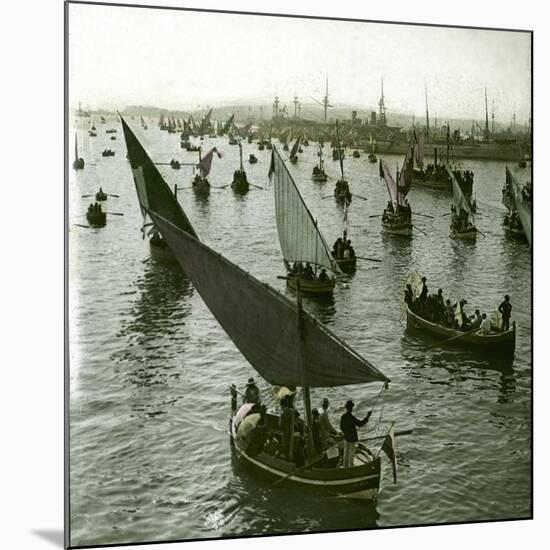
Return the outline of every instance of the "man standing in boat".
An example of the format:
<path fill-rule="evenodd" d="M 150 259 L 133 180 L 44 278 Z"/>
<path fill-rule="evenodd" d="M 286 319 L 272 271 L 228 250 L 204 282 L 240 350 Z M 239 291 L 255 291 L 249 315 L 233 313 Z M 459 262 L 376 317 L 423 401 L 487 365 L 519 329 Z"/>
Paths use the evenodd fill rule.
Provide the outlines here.
<path fill-rule="evenodd" d="M 259 388 L 257 387 L 253 378 L 249 378 L 245 392 L 244 399 L 244 403 L 251 403 L 260 404 L 260 395 Z"/>
<path fill-rule="evenodd" d="M 509 295 L 505 295 L 504 300 L 499 306 L 498 310 L 502 316 L 502 322 L 501 329 L 503 333 L 509 330 L 509 321 L 511 316 L 512 306 L 510 302 L 510 298 Z"/>
<path fill-rule="evenodd" d="M 353 467 L 356 444 L 358 442 L 357 427 L 365 426 L 369 419 L 373 411 L 368 412 L 365 418 L 361 420 L 357 419 L 352 413 L 354 407 L 354 403 L 352 400 L 348 400 L 345 405 L 346 409 L 346 413 L 343 414 L 340 421 L 340 428 L 344 437 L 344 467 L 347 468 Z"/>
<path fill-rule="evenodd" d="M 322 402 L 322 411 L 319 418 L 319 428 L 321 444 L 323 450 L 326 450 L 330 445 L 329 441 L 331 436 L 335 436 L 337 433 L 336 429 L 331 424 L 328 414 L 329 402 L 328 398 L 325 397 Z"/>

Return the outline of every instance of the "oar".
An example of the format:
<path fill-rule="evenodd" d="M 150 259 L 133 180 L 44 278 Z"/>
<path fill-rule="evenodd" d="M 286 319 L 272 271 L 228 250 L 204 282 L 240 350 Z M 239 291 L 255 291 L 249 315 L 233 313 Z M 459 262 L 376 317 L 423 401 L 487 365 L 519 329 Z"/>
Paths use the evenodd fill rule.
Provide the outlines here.
<path fill-rule="evenodd" d="M 452 214 L 452 212 L 447 212 L 449 213 L 444 213 L 441 217 L 447 216 Z"/>
<path fill-rule="evenodd" d="M 353 193 L 352 192 L 352 196 L 359 198 L 366 201 L 367 200 L 369 200 L 366 197 L 360 196 Z"/>
<path fill-rule="evenodd" d="M 434 216 L 422 214 L 421 213 L 411 212 L 415 215 L 422 216 L 427 218 L 434 219 Z"/>
<path fill-rule="evenodd" d="M 115 194 L 111 194 L 109 193 L 106 195 L 113 197 L 120 198 L 120 195 Z"/>
<path fill-rule="evenodd" d="M 105 214 L 120 216 L 124 216 L 124 213 L 110 212 L 105 212 Z"/>
<path fill-rule="evenodd" d="M 93 197 L 96 195 L 94 194 L 90 194 L 88 195 L 82 195 L 81 198 L 86 198 Z"/>
<path fill-rule="evenodd" d="M 332 195 L 323 196 L 322 199 L 326 199 L 332 197 L 334 197 L 333 193 Z"/>
<path fill-rule="evenodd" d="M 274 487 L 285 481 L 291 477 L 297 474 L 313 465 L 322 460 L 325 456 L 326 451 L 319 456 L 315 459 L 307 463 L 293 472 L 276 481 L 271 486 Z M 339 444 L 335 444 L 331 448 L 336 446 Z"/>
<path fill-rule="evenodd" d="M 248 184 L 259 189 L 264 190 L 264 188 L 260 186 L 250 183 Z"/>
<path fill-rule="evenodd" d="M 477 328 L 472 330 L 452 337 L 448 339 L 443 341 L 427 347 L 424 351 L 426 351 L 432 349 L 436 347 L 439 347 L 447 343 L 463 337 L 474 333 L 479 331 L 479 327 Z"/>
<path fill-rule="evenodd" d="M 414 225 L 413 224 L 413 228 L 416 229 L 425 235 L 426 235 L 428 234 L 416 226 Z"/>
<path fill-rule="evenodd" d="M 81 224 L 74 223 L 76 224 L 73 224 L 73 225 L 84 228 L 90 228 L 90 226 Z"/>
<path fill-rule="evenodd" d="M 356 255 L 355 257 L 362 260 L 377 262 L 382 262 L 382 260 L 375 258 L 370 257 L 366 257 L 358 256 Z"/>
<path fill-rule="evenodd" d="M 479 232 L 485 239 L 486 237 L 486 235 L 478 229 L 476 227 L 477 232 Z"/>
<path fill-rule="evenodd" d="M 151 258 L 149 257 L 143 260 L 142 261 L 141 263 L 145 263 L 149 261 Z"/>
<path fill-rule="evenodd" d="M 377 215 L 369 215 L 369 219 L 370 218 L 382 217 L 383 215 L 384 214 L 380 215 L 381 214 Z"/>

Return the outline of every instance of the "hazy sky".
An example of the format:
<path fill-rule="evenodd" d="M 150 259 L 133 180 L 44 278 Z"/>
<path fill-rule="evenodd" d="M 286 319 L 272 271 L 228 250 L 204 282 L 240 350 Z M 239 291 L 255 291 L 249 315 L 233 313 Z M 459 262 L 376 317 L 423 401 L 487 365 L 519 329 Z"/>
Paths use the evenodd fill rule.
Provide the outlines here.
<path fill-rule="evenodd" d="M 124 108 L 127 104 L 148 104 L 176 109 L 187 109 L 234 102 L 271 101 L 276 91 L 288 107 L 295 92 L 304 103 L 311 102 L 311 96 L 322 100 L 327 73 L 331 102 L 336 106 L 353 104 L 361 108 L 374 107 L 380 96 L 380 80 L 383 75 L 386 106 L 389 111 L 424 114 L 424 81 L 428 87 L 430 115 L 484 119 L 484 86 L 488 89 L 489 111 L 494 100 L 496 121 L 507 124 L 515 110 L 518 123 L 526 122 L 530 115 L 531 39 L 528 33 L 472 30 L 270 17 L 70 4 L 69 40 L 70 62 L 70 104 L 75 105 L 80 101 L 90 107 Z"/>

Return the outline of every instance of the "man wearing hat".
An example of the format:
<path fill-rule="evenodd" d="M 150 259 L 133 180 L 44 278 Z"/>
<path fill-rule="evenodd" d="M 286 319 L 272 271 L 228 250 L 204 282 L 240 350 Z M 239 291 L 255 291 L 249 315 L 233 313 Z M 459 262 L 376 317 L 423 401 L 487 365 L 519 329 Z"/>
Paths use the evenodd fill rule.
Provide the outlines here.
<path fill-rule="evenodd" d="M 504 295 L 504 301 L 499 305 L 498 310 L 501 314 L 502 318 L 502 322 L 501 329 L 504 332 L 509 330 L 509 323 L 511 315 L 512 307 L 509 295 Z"/>
<path fill-rule="evenodd" d="M 253 378 L 249 378 L 248 381 L 243 401 L 245 403 L 251 403 L 260 404 L 260 393 L 258 387 L 257 387 Z"/>
<path fill-rule="evenodd" d="M 362 427 L 367 423 L 373 411 L 369 411 L 364 419 L 362 420 L 357 419 L 352 413 L 354 407 L 354 403 L 352 400 L 348 400 L 345 405 L 346 409 L 346 413 L 343 414 L 340 421 L 340 428 L 343 433 L 344 439 L 344 467 L 348 468 L 353 466 L 355 452 L 355 448 L 358 438 L 356 427 Z"/>

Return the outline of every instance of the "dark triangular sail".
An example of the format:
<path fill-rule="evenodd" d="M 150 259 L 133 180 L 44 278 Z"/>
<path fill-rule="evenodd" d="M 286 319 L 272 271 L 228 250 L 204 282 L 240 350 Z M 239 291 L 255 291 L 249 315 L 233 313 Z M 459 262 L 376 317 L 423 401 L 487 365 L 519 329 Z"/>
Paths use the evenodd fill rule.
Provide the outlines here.
<path fill-rule="evenodd" d="M 298 311 L 296 304 L 266 284 L 262 283 L 202 243 L 154 212 L 149 211 L 150 216 L 195 287 L 214 316 L 243 355 L 262 377 L 272 384 L 300 386 L 302 382 L 301 370 L 297 361 L 298 341 L 297 320 Z M 308 313 L 302 310 L 302 350 L 304 365 L 307 369 L 308 382 L 310 387 L 328 387 L 388 380 L 386 376 Z"/>
<path fill-rule="evenodd" d="M 403 164 L 399 177 L 398 184 L 399 193 L 406 197 L 409 191 L 412 184 L 413 171 L 414 167 L 414 154 L 415 146 L 414 137 L 410 141 Z"/>
<path fill-rule="evenodd" d="M 196 237 L 196 233 L 173 193 L 146 151 L 122 116 L 121 117 L 122 125 L 135 185 L 141 210 L 144 217 L 148 209 L 153 210 L 167 219 L 181 229 Z"/>
<path fill-rule="evenodd" d="M 474 224 L 474 215 L 471 209 L 471 206 L 468 199 L 464 194 L 452 171 L 447 164 L 445 166 L 448 174 L 452 182 L 453 199 L 453 203 L 455 207 L 457 213 L 459 213 L 461 209 L 465 211 L 470 217 L 470 218 Z"/>

